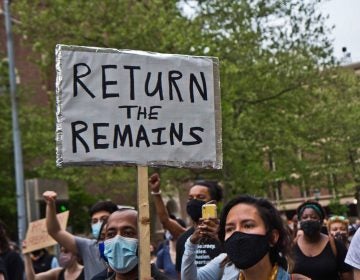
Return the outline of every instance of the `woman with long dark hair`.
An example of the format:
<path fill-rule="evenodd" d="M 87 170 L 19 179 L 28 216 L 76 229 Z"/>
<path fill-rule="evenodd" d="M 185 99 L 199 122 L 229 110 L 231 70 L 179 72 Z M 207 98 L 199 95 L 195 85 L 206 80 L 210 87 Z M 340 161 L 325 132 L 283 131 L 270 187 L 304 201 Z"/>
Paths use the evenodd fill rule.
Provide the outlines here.
<path fill-rule="evenodd" d="M 21 257 L 18 253 L 11 249 L 10 242 L 6 232 L 6 228 L 3 222 L 0 221 L 0 257 L 3 261 L 8 279 L 15 280 L 23 280 L 24 272 L 24 264 Z"/>
<path fill-rule="evenodd" d="M 211 223 L 205 221 L 186 242 L 185 247 L 185 251 L 182 264 L 182 279 L 227 280 L 236 280 L 240 279 L 253 280 L 287 280 L 291 278 L 287 271 L 289 262 L 289 251 L 292 240 L 290 235 L 283 222 L 279 213 L 272 203 L 265 199 L 242 195 L 230 201 L 224 206 L 220 219 L 220 223 L 218 227 L 218 236 L 224 247 L 225 253 L 218 256 L 205 266 L 198 269 L 194 266 L 193 253 L 201 239 L 205 237 L 214 237 L 214 234 L 217 230 Z"/>

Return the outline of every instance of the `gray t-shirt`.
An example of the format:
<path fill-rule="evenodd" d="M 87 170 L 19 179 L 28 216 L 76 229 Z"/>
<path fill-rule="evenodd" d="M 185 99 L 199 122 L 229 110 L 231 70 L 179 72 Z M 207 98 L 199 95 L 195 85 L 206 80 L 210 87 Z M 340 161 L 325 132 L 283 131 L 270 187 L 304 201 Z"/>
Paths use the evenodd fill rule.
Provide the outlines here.
<path fill-rule="evenodd" d="M 346 263 L 357 269 L 360 269 L 360 229 L 358 229 L 352 239 L 350 245 L 345 259 L 345 263 Z"/>
<path fill-rule="evenodd" d="M 98 248 L 98 246 L 95 239 L 89 239 L 76 236 L 75 235 L 75 240 L 77 248 L 79 255 L 82 259 L 84 266 L 84 268 L 85 280 L 89 280 L 95 275 L 99 273 L 105 269 L 106 267 L 104 263 L 100 258 L 100 254 Z"/>

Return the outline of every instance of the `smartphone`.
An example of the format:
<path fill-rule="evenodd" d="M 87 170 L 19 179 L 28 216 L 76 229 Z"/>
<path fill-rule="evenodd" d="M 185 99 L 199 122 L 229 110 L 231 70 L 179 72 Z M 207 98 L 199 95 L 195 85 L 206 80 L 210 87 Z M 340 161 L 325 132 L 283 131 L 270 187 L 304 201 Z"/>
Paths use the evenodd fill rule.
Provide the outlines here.
<path fill-rule="evenodd" d="M 216 204 L 204 204 L 202 207 L 202 218 L 205 219 L 213 218 L 217 218 L 217 208 Z"/>

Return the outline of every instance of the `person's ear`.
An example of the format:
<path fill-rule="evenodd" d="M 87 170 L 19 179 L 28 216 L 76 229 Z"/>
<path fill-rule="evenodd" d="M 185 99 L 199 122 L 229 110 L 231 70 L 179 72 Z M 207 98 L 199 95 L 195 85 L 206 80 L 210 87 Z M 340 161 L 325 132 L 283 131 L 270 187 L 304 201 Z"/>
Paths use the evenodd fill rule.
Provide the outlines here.
<path fill-rule="evenodd" d="M 276 245 L 279 239 L 279 231 L 277 229 L 273 229 L 270 234 L 270 245 L 271 247 Z"/>

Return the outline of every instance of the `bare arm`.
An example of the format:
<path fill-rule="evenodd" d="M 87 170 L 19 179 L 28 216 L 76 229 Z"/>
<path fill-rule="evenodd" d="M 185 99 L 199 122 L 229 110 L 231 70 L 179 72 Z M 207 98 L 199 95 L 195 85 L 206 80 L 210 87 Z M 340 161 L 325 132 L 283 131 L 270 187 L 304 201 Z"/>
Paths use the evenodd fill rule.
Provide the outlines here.
<path fill-rule="evenodd" d="M 311 280 L 311 278 L 308 278 L 308 277 L 301 274 L 291 274 L 291 279 L 294 280 Z"/>
<path fill-rule="evenodd" d="M 31 259 L 29 254 L 25 254 L 24 257 L 25 270 L 26 278 L 28 280 L 34 280 L 35 278 L 35 273 L 33 268 Z"/>
<path fill-rule="evenodd" d="M 358 269 L 354 269 L 354 278 L 352 279 L 356 280 L 360 280 L 360 270 Z"/>
<path fill-rule="evenodd" d="M 61 229 L 59 222 L 56 215 L 56 205 L 55 203 L 57 194 L 52 191 L 47 191 L 43 193 L 46 204 L 46 224 L 49 235 L 67 250 L 75 254 L 79 253 L 78 252 L 75 240 L 75 236 L 71 234 L 65 230 Z"/>
<path fill-rule="evenodd" d="M 35 273 L 33 268 L 32 261 L 29 254 L 25 254 L 24 257 L 25 270 L 26 278 L 28 280 L 54 280 L 58 279 L 58 277 L 62 268 L 56 268 L 48 270 L 48 271 L 36 274 Z"/>
<path fill-rule="evenodd" d="M 26 279 L 29 280 L 34 280 L 36 276 L 32 265 L 32 261 L 29 254 L 24 254 L 24 259 L 25 269 Z"/>
<path fill-rule="evenodd" d="M 0 257 L 0 280 L 5 280 L 5 276 L 4 274 L 5 270 L 5 266 L 3 261 Z"/>
<path fill-rule="evenodd" d="M 165 229 L 169 230 L 169 231 L 176 240 L 183 232 L 185 232 L 186 228 L 182 227 L 176 220 L 171 219 L 164 203 L 160 192 L 160 179 L 159 174 L 155 173 L 155 174 L 151 175 L 149 179 L 149 185 L 153 194 L 153 200 L 155 205 L 156 211 L 161 223 Z"/>
<path fill-rule="evenodd" d="M 341 273 L 341 279 L 344 280 L 353 280 L 354 278 L 354 276 L 353 271 L 348 271 L 350 272 L 345 272 Z"/>

